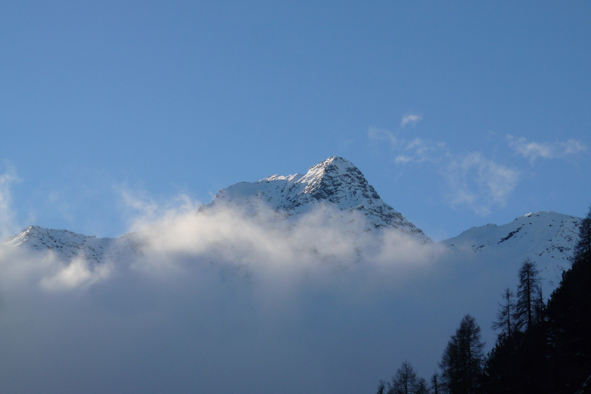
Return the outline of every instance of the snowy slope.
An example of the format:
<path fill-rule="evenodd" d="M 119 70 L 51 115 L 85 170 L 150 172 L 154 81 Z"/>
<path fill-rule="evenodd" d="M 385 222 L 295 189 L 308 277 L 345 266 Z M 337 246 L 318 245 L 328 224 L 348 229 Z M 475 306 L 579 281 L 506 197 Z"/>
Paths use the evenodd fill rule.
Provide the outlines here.
<path fill-rule="evenodd" d="M 379 235 L 381 230 L 393 229 L 412 236 L 425 243 L 431 243 L 430 239 L 419 229 L 382 200 L 360 171 L 351 162 L 339 157 L 332 157 L 310 168 L 307 173 L 285 176 L 275 175 L 256 182 L 242 182 L 221 190 L 211 203 L 200 208 L 200 212 L 213 212 L 224 209 L 228 206 L 237 207 L 256 219 L 263 207 L 273 212 L 273 216 L 261 215 L 260 224 L 272 227 L 297 226 L 299 221 L 309 213 L 324 215 L 333 226 L 344 233 L 362 231 L 367 235 Z M 570 267 L 569 257 L 578 238 L 579 224 L 582 219 L 553 212 L 536 212 L 518 218 L 508 224 L 498 226 L 493 224 L 472 228 L 453 238 L 440 242 L 446 249 L 446 259 L 453 261 L 479 262 L 507 271 L 507 278 L 514 278 L 523 259 L 530 258 L 536 262 L 543 278 L 547 296 L 556 287 L 564 270 Z M 131 233 L 118 238 L 100 238 L 78 234 L 65 230 L 56 230 L 30 226 L 18 234 L 2 242 L 2 246 L 24 248 L 31 251 L 53 251 L 63 262 L 78 257 L 94 262 L 129 260 L 139 253 L 144 242 L 139 234 Z"/>
<path fill-rule="evenodd" d="M 30 226 L 18 234 L 5 240 L 2 244 L 9 247 L 24 247 L 31 251 L 44 251 L 51 250 L 60 260 L 68 262 L 75 258 L 82 258 L 90 262 L 99 263 L 107 260 L 116 261 L 128 259 L 135 255 L 140 243 L 132 233 L 126 235 L 118 238 L 98 238 L 94 236 L 88 236 L 71 232 L 67 230 L 62 230 L 48 229 L 37 226 Z"/>
<path fill-rule="evenodd" d="M 253 183 L 242 182 L 221 190 L 215 197 L 211 203 L 201 208 L 201 211 L 214 210 L 228 205 L 241 207 L 254 216 L 261 205 L 269 208 L 278 213 L 276 220 L 288 219 L 292 223 L 304 214 L 317 210 L 335 210 L 339 219 L 344 219 L 344 223 L 355 221 L 355 216 L 361 214 L 365 219 L 363 230 L 395 229 L 419 238 L 422 242 L 430 242 L 429 238 L 418 228 L 381 199 L 375 190 L 367 181 L 359 169 L 350 162 L 340 157 L 332 157 L 310 168 L 305 175 L 298 174 L 286 176 L 274 175 Z"/>
<path fill-rule="evenodd" d="M 536 263 L 544 282 L 544 287 L 548 296 L 559 282 L 563 271 L 569 268 L 571 264 L 569 259 L 572 255 L 573 248 L 578 240 L 579 226 L 582 219 L 550 211 L 532 213 L 516 218 L 513 222 L 498 226 L 494 224 L 471 228 L 458 236 L 441 242 L 449 248 L 449 253 L 460 258 L 478 259 L 493 264 L 497 261 L 515 261 L 515 275 L 524 258 L 530 258 Z"/>
<path fill-rule="evenodd" d="M 382 200 L 374 189 L 366 180 L 360 170 L 347 160 L 339 157 L 332 157 L 310 168 L 305 175 L 272 176 L 253 183 L 242 182 L 221 190 L 215 197 L 211 203 L 201 208 L 201 212 L 213 211 L 230 207 L 246 211 L 248 215 L 256 218 L 262 210 L 275 212 L 271 218 L 267 215 L 260 218 L 260 224 L 272 227 L 293 226 L 307 213 L 321 214 L 331 224 L 335 224 L 344 232 L 368 231 L 383 229 L 394 229 L 417 238 L 420 242 L 432 242 L 424 233 Z M 133 257 L 141 248 L 143 242 L 137 234 L 128 234 L 118 238 L 98 238 L 75 233 L 65 230 L 56 230 L 30 226 L 18 234 L 4 241 L 5 246 L 23 247 L 33 251 L 53 251 L 57 257 L 64 261 L 70 261 L 78 256 L 92 262 L 101 262 L 107 260 L 117 261 Z"/>

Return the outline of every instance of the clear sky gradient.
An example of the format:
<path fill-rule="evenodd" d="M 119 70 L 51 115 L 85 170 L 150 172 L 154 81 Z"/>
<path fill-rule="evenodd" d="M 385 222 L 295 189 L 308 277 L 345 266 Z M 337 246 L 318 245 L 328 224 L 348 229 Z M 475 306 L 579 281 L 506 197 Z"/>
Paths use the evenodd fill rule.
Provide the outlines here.
<path fill-rule="evenodd" d="M 584 217 L 591 202 L 591 2 L 432 2 L 422 1 L 328 2 L 308 1 L 288 2 L 108 1 L 97 2 L 39 1 L 1 2 L 0 9 L 0 210 L 3 236 L 32 224 L 101 236 L 117 236 L 127 231 L 130 220 L 137 213 L 123 196 L 131 195 L 157 205 L 173 204 L 180 193 L 207 204 L 219 189 L 240 181 L 254 181 L 270 175 L 301 172 L 332 155 L 343 156 L 357 165 L 384 200 L 436 240 L 452 237 L 473 226 L 489 223 L 504 224 L 530 211 L 547 210 Z"/>

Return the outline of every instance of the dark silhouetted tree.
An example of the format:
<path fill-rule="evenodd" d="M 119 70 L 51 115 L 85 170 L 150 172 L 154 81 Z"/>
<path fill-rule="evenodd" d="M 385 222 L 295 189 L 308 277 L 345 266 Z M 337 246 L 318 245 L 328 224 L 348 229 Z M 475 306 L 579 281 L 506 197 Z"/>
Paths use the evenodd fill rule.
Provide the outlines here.
<path fill-rule="evenodd" d="M 591 373 L 591 206 L 589 212 L 582 221 L 579 228 L 579 239 L 574 249 L 571 269 L 563 273 L 562 281 L 550 298 L 547 310 L 550 342 L 553 350 L 552 356 L 554 392 L 559 393 L 572 393 L 579 389 L 588 378 Z M 588 386 L 586 392 L 591 392 Z"/>
<path fill-rule="evenodd" d="M 414 394 L 430 394 L 430 392 L 428 384 L 426 380 L 426 379 L 422 378 L 422 377 L 418 379 L 415 387 Z"/>
<path fill-rule="evenodd" d="M 591 206 L 589 212 L 587 215 L 582 221 L 579 228 L 579 240 L 577 244 L 574 249 L 574 254 L 572 259 L 573 265 L 584 262 L 591 263 Z"/>
<path fill-rule="evenodd" d="M 409 362 L 405 361 L 393 377 L 391 382 L 389 386 L 388 394 L 414 394 L 415 392 L 417 381 L 417 376 L 412 366 Z"/>
<path fill-rule="evenodd" d="M 442 371 L 441 380 L 446 391 L 450 394 L 471 394 L 477 392 L 483 372 L 483 362 L 484 358 L 482 350 L 484 346 L 481 340 L 480 328 L 472 316 L 466 314 L 455 334 L 448 343 L 441 360 L 440 367 Z"/>
<path fill-rule="evenodd" d="M 380 380 L 378 386 L 376 394 L 385 394 L 385 382 L 384 380 Z"/>
<path fill-rule="evenodd" d="M 501 336 L 505 336 L 510 337 L 512 333 L 514 327 L 513 326 L 512 318 L 514 313 L 513 293 L 508 287 L 503 295 L 503 302 L 499 304 L 500 308 L 497 315 L 497 321 L 493 322 L 492 327 L 495 330 L 501 330 Z"/>
<path fill-rule="evenodd" d="M 487 358 L 484 392 L 492 394 L 499 393 L 572 394 L 577 393 L 591 393 L 591 219 L 591 209 L 580 225 L 580 236 L 572 258 L 572 268 L 563 273 L 561 282 L 549 299 L 547 307 L 545 307 L 537 271 L 531 261 L 525 261 L 519 273 L 520 281 L 516 314 L 514 316 L 514 323 L 520 323 L 520 331 L 514 329 L 511 337 L 499 336 L 497 343 Z"/>
<path fill-rule="evenodd" d="M 431 390 L 432 394 L 439 394 L 440 392 L 440 386 L 439 379 L 440 377 L 438 373 L 436 371 L 431 378 Z"/>
<path fill-rule="evenodd" d="M 519 280 L 517 295 L 517 301 L 515 305 L 514 320 L 515 329 L 526 330 L 532 327 L 541 317 L 541 311 L 543 308 L 543 301 L 539 273 L 534 262 L 527 257 L 523 262 L 518 274 Z"/>

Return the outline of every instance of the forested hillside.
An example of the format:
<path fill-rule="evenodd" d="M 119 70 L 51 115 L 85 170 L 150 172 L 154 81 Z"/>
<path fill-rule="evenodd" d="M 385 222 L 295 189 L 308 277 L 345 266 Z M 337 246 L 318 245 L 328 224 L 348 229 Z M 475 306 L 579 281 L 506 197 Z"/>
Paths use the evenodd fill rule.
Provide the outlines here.
<path fill-rule="evenodd" d="M 497 320 L 493 324 L 493 328 L 499 332 L 495 345 L 488 355 L 482 355 L 483 344 L 480 338 L 480 328 L 472 316 L 466 315 L 445 349 L 439 364 L 440 372 L 433 375 L 427 387 L 425 379 L 418 377 L 409 362 L 405 362 L 389 382 L 379 381 L 377 394 L 434 394 L 447 393 L 452 394 L 503 393 L 578 394 L 591 393 L 591 209 L 580 225 L 579 239 L 572 257 L 572 267 L 563 273 L 561 282 L 545 304 L 539 274 L 535 261 L 525 259 L 518 273 L 519 284 L 515 292 L 508 288 L 502 294 Z"/>

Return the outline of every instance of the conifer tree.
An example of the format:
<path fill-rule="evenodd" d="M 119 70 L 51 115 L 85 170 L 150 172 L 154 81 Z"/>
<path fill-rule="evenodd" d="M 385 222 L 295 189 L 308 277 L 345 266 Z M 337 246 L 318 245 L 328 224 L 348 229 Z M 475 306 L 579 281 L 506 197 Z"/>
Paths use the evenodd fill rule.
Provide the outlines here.
<path fill-rule="evenodd" d="M 431 380 L 431 390 L 432 394 L 438 394 L 440 393 L 440 389 L 439 374 L 436 372 L 432 375 Z"/>
<path fill-rule="evenodd" d="M 414 394 L 416 389 L 417 381 L 417 376 L 412 366 L 409 362 L 405 361 L 393 377 L 391 382 L 389 386 L 388 394 Z"/>
<path fill-rule="evenodd" d="M 499 304 L 500 308 L 497 315 L 497 321 L 493 322 L 492 327 L 495 330 L 501 330 L 500 336 L 505 336 L 510 337 L 514 328 L 514 325 L 512 319 L 514 312 L 513 293 L 508 287 L 503 295 L 503 302 Z"/>
<path fill-rule="evenodd" d="M 385 381 L 381 380 L 380 379 L 378 386 L 376 394 L 385 394 Z"/>
<path fill-rule="evenodd" d="M 429 387 L 427 382 L 425 378 L 420 377 L 417 381 L 414 392 L 413 394 L 430 394 Z"/>
<path fill-rule="evenodd" d="M 579 240 L 577 244 L 574 249 L 573 264 L 582 264 L 584 261 L 591 265 L 591 207 L 586 217 L 582 221 L 580 225 L 579 234 Z"/>
<path fill-rule="evenodd" d="M 539 293 L 529 296 L 529 311 L 531 316 L 535 318 L 543 314 L 544 319 L 540 321 L 528 321 L 528 308 L 522 308 L 521 321 L 525 331 L 515 331 L 511 338 L 499 336 L 495 347 L 488 356 L 484 391 L 488 393 L 580 394 L 591 393 L 591 237 L 591 208 L 586 218 L 581 222 L 579 240 L 574 249 L 571 269 L 564 272 L 560 284 L 551 295 L 545 308 L 540 287 Z M 535 282 L 525 280 L 528 276 L 536 278 L 537 272 L 533 271 L 534 275 L 522 275 L 528 271 L 524 264 L 520 273 L 520 291 L 518 298 L 522 305 L 527 305 L 528 288 L 536 290 Z M 537 300 L 531 309 L 531 300 Z"/>
<path fill-rule="evenodd" d="M 579 240 L 574 249 L 571 269 L 563 273 L 562 281 L 552 295 L 548 307 L 548 316 L 550 328 L 550 338 L 554 352 L 552 358 L 554 365 L 554 380 L 559 383 L 555 388 L 554 392 L 575 392 L 591 374 L 591 211 L 591 206 L 590 211 L 580 224 L 579 233 Z"/>
<path fill-rule="evenodd" d="M 518 274 L 519 280 L 517 295 L 517 301 L 515 307 L 514 319 L 515 323 L 515 329 L 521 330 L 522 329 L 526 330 L 532 327 L 534 323 L 541 318 L 541 311 L 543 303 L 539 273 L 534 262 L 527 257 L 523 262 Z"/>
<path fill-rule="evenodd" d="M 481 340 L 480 328 L 472 316 L 466 314 L 455 334 L 448 343 L 443 355 L 440 364 L 442 372 L 441 378 L 444 387 L 449 394 L 470 394 L 475 393 L 478 389 L 482 375 L 482 370 L 484 358 L 482 350 L 484 345 Z"/>

